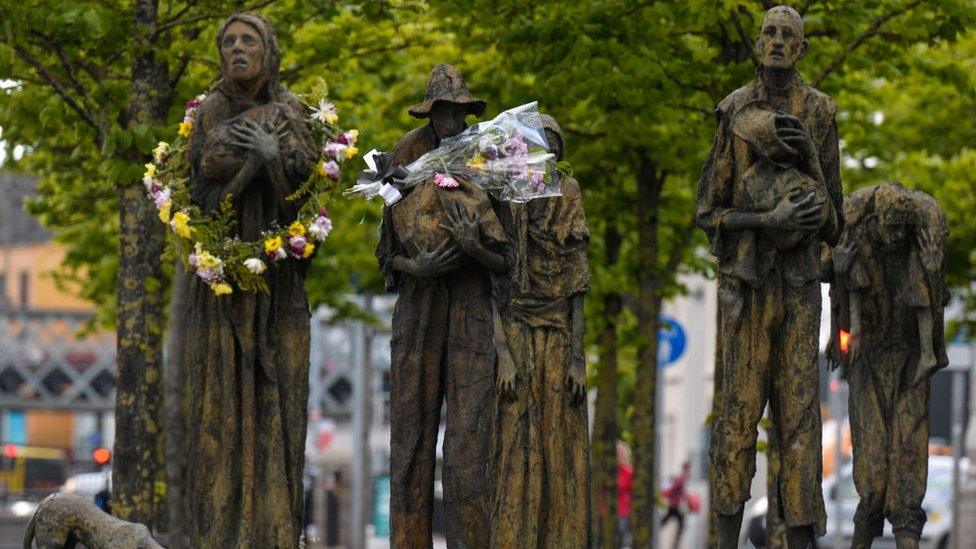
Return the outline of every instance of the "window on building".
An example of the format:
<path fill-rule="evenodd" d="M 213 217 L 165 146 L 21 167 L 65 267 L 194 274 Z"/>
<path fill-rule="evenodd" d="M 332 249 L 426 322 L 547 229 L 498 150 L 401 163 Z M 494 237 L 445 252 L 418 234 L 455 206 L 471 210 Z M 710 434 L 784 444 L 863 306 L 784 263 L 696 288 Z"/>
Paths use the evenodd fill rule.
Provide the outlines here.
<path fill-rule="evenodd" d="M 22 271 L 20 277 L 20 304 L 22 308 L 27 309 L 29 305 L 30 287 L 29 289 L 30 279 L 30 273 L 27 271 Z"/>
<path fill-rule="evenodd" d="M 8 303 L 7 287 L 6 278 L 6 273 L 0 272 L 0 309 Z"/>

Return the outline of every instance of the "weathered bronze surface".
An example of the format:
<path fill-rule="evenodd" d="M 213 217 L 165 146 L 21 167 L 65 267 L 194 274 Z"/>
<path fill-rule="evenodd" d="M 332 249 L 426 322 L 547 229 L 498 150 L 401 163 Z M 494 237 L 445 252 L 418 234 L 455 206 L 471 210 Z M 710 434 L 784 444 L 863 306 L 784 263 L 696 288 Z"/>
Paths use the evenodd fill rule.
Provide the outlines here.
<path fill-rule="evenodd" d="M 804 547 L 825 530 L 825 513 L 821 490 L 821 422 L 819 405 L 818 344 L 821 304 L 819 281 L 821 242 L 835 243 L 841 227 L 840 213 L 842 205 L 834 102 L 830 98 L 803 82 L 794 65 L 807 51 L 802 21 L 794 9 L 780 6 L 766 12 L 757 46 L 761 62 L 755 80 L 726 97 L 716 109 L 718 126 L 711 154 L 704 168 L 698 191 L 698 224 L 707 234 L 719 268 L 719 313 L 723 344 L 721 364 L 723 383 L 717 396 L 710 451 L 710 481 L 714 511 L 718 513 L 720 547 L 736 547 L 744 504 L 750 495 L 750 483 L 755 471 L 757 427 L 768 402 L 771 414 L 770 436 L 776 438 L 778 462 L 769 465 L 780 473 L 773 483 L 792 547 Z"/>
<path fill-rule="evenodd" d="M 589 235 L 579 186 L 572 177 L 561 175 L 562 197 L 535 199 L 523 204 L 506 202 L 499 204 L 501 218 L 512 246 L 510 270 L 495 292 L 499 322 L 505 336 L 499 355 L 497 417 L 493 442 L 495 489 L 491 547 L 537 547 L 584 548 L 590 546 L 589 460 L 583 343 L 583 301 L 590 277 L 587 262 Z M 563 136 L 553 118 L 542 116 L 551 150 L 561 158 L 563 150 Z"/>
<path fill-rule="evenodd" d="M 391 408 L 391 523 L 394 548 L 430 548 L 436 445 L 442 405 L 446 400 L 446 428 L 443 446 L 443 478 L 448 547 L 457 548 L 489 547 L 490 494 L 490 444 L 496 356 L 493 341 L 490 271 L 504 272 L 505 234 L 486 193 L 472 182 L 459 178 L 459 188 L 438 188 L 431 180 L 403 190 L 404 198 L 385 210 L 377 256 L 389 290 L 399 293 L 392 321 Z M 403 136 L 394 147 L 394 164 L 405 165 L 438 146 L 441 139 L 463 131 L 465 115 L 483 112 L 484 103 L 472 98 L 455 68 L 443 64 L 432 71 L 424 103 L 411 111 L 414 116 L 430 119 L 430 123 Z"/>
<path fill-rule="evenodd" d="M 886 517 L 891 523 L 900 547 L 915 546 L 927 516 L 921 505 L 926 489 L 928 454 L 928 400 L 930 375 L 948 364 L 944 336 L 943 308 L 949 297 L 945 282 L 948 227 L 946 216 L 932 197 L 894 183 L 860 189 L 846 198 L 844 214 L 846 225 L 840 242 L 832 254 L 836 282 L 832 290 L 832 341 L 828 351 L 832 361 L 845 366 L 850 389 L 850 421 L 853 443 L 855 483 L 860 499 L 855 516 L 855 547 L 870 547 L 872 539 L 881 535 Z M 840 330 L 850 333 L 846 352 L 840 347 Z"/>
<path fill-rule="evenodd" d="M 158 549 L 162 547 L 155 542 L 146 525 L 132 523 L 120 520 L 100 510 L 90 501 L 76 494 L 59 493 L 48 497 L 41 502 L 31 519 L 25 532 L 24 547 L 29 549 L 35 541 L 38 548 L 47 549 L 74 547 L 78 542 L 90 549 Z"/>
<path fill-rule="evenodd" d="M 309 353 L 309 312 L 304 284 L 306 263 L 288 259 L 265 271 L 269 294 L 238 292 L 218 298 L 199 277 L 190 276 L 184 321 L 187 333 L 184 359 L 187 474 L 185 501 L 189 536 L 194 547 L 298 547 L 302 527 L 303 477 L 307 413 Z M 216 40 L 222 59 L 222 81 L 198 109 L 191 139 L 191 192 L 196 205 L 211 213 L 225 197 L 232 194 L 239 237 L 256 241 L 272 223 L 287 224 L 293 220 L 301 203 L 285 200 L 308 176 L 316 155 L 300 102 L 278 83 L 279 50 L 274 30 L 262 16 L 241 13 L 227 19 Z"/>

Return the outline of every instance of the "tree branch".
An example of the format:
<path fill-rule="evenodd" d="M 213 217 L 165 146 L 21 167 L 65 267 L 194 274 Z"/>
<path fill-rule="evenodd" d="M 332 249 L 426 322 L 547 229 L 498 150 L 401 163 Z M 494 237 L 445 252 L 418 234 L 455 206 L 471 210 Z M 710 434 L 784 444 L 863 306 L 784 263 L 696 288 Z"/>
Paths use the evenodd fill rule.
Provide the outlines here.
<path fill-rule="evenodd" d="M 564 126 L 565 131 L 570 134 L 578 137 L 582 137 L 588 139 L 601 139 L 606 137 L 606 134 L 602 132 L 588 132 L 579 128 L 567 126 Z"/>
<path fill-rule="evenodd" d="M 754 42 L 748 36 L 739 18 L 738 12 L 732 11 L 732 21 L 741 42 L 746 48 L 755 66 L 760 65 L 760 59 L 755 50 Z"/>
<path fill-rule="evenodd" d="M 103 136 L 103 131 L 96 121 L 93 115 L 75 100 L 59 81 L 34 57 L 25 49 L 19 45 L 14 45 L 14 49 L 19 56 L 34 69 L 37 74 L 62 98 L 69 107 L 73 110 L 90 126 L 96 131 L 96 143 L 101 147 Z"/>
<path fill-rule="evenodd" d="M 179 82 L 186 70 L 192 57 L 188 54 L 184 53 L 180 58 L 179 63 L 169 80 L 169 90 L 175 90 Z"/>
<path fill-rule="evenodd" d="M 921 2 L 921 0 L 915 0 L 900 8 L 878 17 L 866 31 L 860 35 L 831 61 L 818 77 L 811 82 L 812 86 L 817 87 L 828 76 L 842 65 L 850 55 L 872 37 L 880 33 L 881 27 L 893 18 L 915 9 Z"/>
<path fill-rule="evenodd" d="M 715 113 L 714 108 L 707 108 L 699 106 L 688 104 L 678 103 L 667 105 L 673 108 L 692 112 L 705 115 L 707 117 L 714 117 Z"/>
<path fill-rule="evenodd" d="M 35 30 L 29 32 L 36 37 L 39 42 L 33 42 L 39 46 L 53 51 L 61 62 L 70 83 L 81 98 L 83 103 L 90 107 L 90 98 L 88 92 L 77 77 L 74 67 L 64 50 L 58 42 L 43 34 Z"/>
<path fill-rule="evenodd" d="M 275 0 L 262 0 L 253 4 L 229 11 L 212 12 L 186 17 L 185 14 L 186 9 L 182 10 L 174 18 L 162 23 L 156 27 L 154 34 L 157 35 L 178 26 L 190 24 L 208 20 L 225 18 L 234 13 L 245 11 L 253 11 L 272 4 Z"/>
<path fill-rule="evenodd" d="M 677 240 L 673 246 L 667 261 L 665 270 L 663 274 L 667 277 L 669 273 L 674 273 L 680 264 L 686 250 L 691 242 L 696 226 L 695 216 L 691 216 L 691 220 L 684 226 L 678 236 Z"/>

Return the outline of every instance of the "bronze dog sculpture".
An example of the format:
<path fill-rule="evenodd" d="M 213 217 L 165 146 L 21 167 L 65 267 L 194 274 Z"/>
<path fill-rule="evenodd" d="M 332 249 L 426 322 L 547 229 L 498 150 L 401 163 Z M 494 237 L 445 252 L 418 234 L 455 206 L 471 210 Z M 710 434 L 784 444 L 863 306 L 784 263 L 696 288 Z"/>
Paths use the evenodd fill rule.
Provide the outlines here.
<path fill-rule="evenodd" d="M 41 502 L 28 524 L 24 539 L 24 549 L 31 549 L 33 541 L 41 549 L 74 548 L 79 542 L 90 549 L 159 549 L 163 548 L 153 538 L 146 525 L 127 522 L 114 517 L 102 511 L 89 501 L 75 494 L 58 493 L 48 497 Z"/>

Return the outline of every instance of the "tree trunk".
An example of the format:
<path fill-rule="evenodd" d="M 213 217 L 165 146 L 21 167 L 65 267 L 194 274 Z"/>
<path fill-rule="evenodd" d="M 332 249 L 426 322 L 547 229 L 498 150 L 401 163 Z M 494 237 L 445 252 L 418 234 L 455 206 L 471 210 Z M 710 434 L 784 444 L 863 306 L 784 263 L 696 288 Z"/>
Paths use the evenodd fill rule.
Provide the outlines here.
<path fill-rule="evenodd" d="M 600 354 L 593 434 L 591 447 L 592 475 L 591 497 L 593 509 L 592 516 L 598 518 L 593 523 L 593 537 L 596 546 L 614 549 L 619 546 L 617 500 L 617 470 L 616 443 L 619 437 L 619 428 L 617 420 L 618 392 L 617 334 L 616 325 L 622 307 L 620 294 L 611 290 L 604 296 L 603 303 L 604 324 L 599 337 Z M 612 268 L 618 261 L 621 237 L 615 227 L 607 227 L 604 232 L 607 268 Z"/>
<path fill-rule="evenodd" d="M 659 251 L 658 234 L 660 199 L 664 178 L 644 150 L 639 155 L 638 178 L 638 268 L 639 272 L 638 307 L 639 340 L 634 401 L 634 488 L 631 521 L 634 528 L 634 547 L 651 548 L 655 538 L 654 510 L 656 499 L 656 458 L 655 454 L 656 436 L 656 396 L 659 319 L 662 296 L 662 274 L 659 267 Z"/>
<path fill-rule="evenodd" d="M 165 245 L 165 235 L 140 182 L 119 184 L 120 223 L 118 292 L 116 437 L 113 470 L 113 514 L 125 520 L 145 524 L 155 531 L 165 531 L 167 514 L 165 504 L 166 480 L 164 463 L 162 361 L 162 335 L 164 324 L 164 301 L 161 259 Z M 141 124 L 160 124 L 165 122 L 168 81 L 167 67 L 157 60 L 154 36 L 158 3 L 154 0 L 136 0 L 134 4 L 136 40 L 140 49 L 131 72 L 131 103 L 126 115 L 129 129 Z M 134 146 L 124 154 L 134 163 L 143 162 L 146 156 Z"/>
<path fill-rule="evenodd" d="M 185 529 L 182 495 L 183 495 L 184 459 L 186 449 L 184 441 L 183 406 L 184 373 L 182 360 L 185 332 L 181 318 L 187 303 L 188 273 L 186 273 L 181 259 L 177 258 L 173 270 L 170 304 L 168 340 L 166 346 L 166 361 L 164 373 L 166 423 L 164 431 L 166 468 L 168 521 L 168 549 L 184 549 L 188 546 L 184 539 Z"/>

